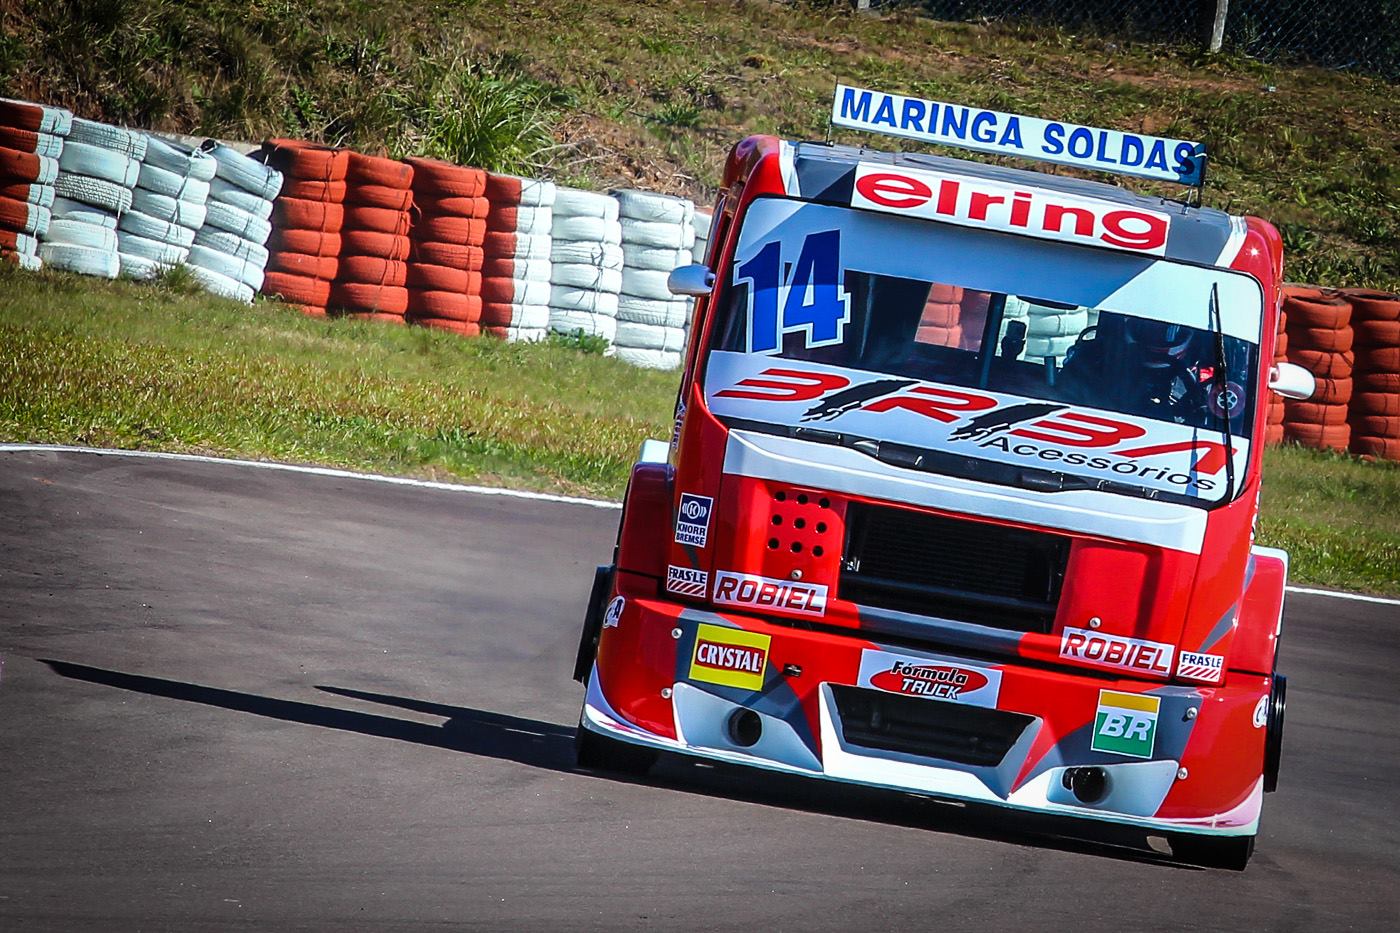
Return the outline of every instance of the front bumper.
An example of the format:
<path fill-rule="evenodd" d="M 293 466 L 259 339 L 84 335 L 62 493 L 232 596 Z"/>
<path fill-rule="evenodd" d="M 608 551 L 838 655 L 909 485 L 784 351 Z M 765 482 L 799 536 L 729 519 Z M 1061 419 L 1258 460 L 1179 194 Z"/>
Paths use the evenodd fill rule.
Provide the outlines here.
<path fill-rule="evenodd" d="M 878 644 L 863 639 L 778 625 L 740 614 L 709 612 L 658 599 L 628 598 L 616 624 L 604 628 L 581 716 L 583 727 L 633 744 L 751 767 L 1067 817 L 1095 820 L 1167 832 L 1237 835 L 1256 834 L 1262 801 L 1263 729 L 1255 725 L 1254 706 L 1270 689 L 1267 678 L 1233 676 L 1221 687 L 1168 686 Z M 1089 803 L 1075 796 L 1066 775 L 1071 768 L 1101 768 L 1104 792 Z M 745 710 L 761 728 L 737 739 L 732 723 Z M 1117 704 L 1139 708 L 1121 726 L 1112 721 Z M 888 721 L 911 712 L 917 715 L 902 724 Z"/>

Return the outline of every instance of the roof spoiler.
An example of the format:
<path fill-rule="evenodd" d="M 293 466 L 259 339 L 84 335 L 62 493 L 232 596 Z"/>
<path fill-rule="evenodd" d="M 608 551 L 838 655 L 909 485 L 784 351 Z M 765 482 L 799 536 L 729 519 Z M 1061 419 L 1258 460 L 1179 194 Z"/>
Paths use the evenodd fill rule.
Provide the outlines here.
<path fill-rule="evenodd" d="M 905 96 L 837 84 L 832 106 L 831 125 L 837 127 L 855 129 L 986 153 L 1031 159 L 1085 169 L 1176 183 L 1201 188 L 1204 184 L 1207 155 L 1202 143 L 1092 127 Z"/>

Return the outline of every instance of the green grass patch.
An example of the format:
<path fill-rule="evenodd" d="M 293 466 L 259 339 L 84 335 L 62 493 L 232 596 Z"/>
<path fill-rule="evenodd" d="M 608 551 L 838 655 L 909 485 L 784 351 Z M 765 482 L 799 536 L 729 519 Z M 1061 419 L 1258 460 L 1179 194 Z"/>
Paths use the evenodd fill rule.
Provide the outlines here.
<path fill-rule="evenodd" d="M 262 301 L 250 308 L 194 292 L 177 272 L 159 286 L 101 282 L 60 273 L 27 274 L 0 263 L 0 439 L 12 442 L 56 443 L 179 451 L 319 464 L 448 480 L 510 485 L 595 496 L 620 497 L 641 440 L 668 437 L 678 376 L 633 368 L 603 355 L 596 340 L 560 338 L 538 345 L 513 344 L 368 323 L 308 319 L 280 304 Z M 1294 582 L 1400 595 L 1400 464 L 1373 463 L 1296 448 L 1268 450 L 1258 541 L 1290 550 Z"/>
<path fill-rule="evenodd" d="M 1034 24 L 943 22 L 904 8 L 857 16 L 849 4 L 646 0 L 616 5 L 568 0 L 425 0 L 408 4 L 368 0 L 17 0 L 0 13 L 0 94 L 65 104 L 84 116 L 159 129 L 251 140 L 270 135 L 300 136 L 374 152 L 438 154 L 501 170 L 545 172 L 573 184 L 641 186 L 711 201 L 728 147 L 752 131 L 821 139 L 836 80 L 1122 129 L 1206 140 L 1212 152 L 1207 204 L 1260 215 L 1280 225 L 1289 246 L 1288 278 L 1336 286 L 1400 287 L 1400 95 L 1385 81 L 1315 68 L 1264 64 L 1238 55 L 1205 56 L 1192 46 L 1173 47 Z"/>

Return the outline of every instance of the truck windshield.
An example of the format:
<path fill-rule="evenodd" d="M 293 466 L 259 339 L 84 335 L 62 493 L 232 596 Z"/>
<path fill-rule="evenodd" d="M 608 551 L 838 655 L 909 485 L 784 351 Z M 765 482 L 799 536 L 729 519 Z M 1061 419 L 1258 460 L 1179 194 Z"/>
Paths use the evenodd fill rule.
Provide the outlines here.
<path fill-rule="evenodd" d="M 717 318 L 705 380 L 707 400 L 715 414 L 759 428 L 788 429 L 919 463 L 921 469 L 968 473 L 957 465 L 983 459 L 1010 468 L 986 473 L 988 478 L 1046 489 L 1091 488 L 1210 504 L 1225 499 L 1228 475 L 1242 476 L 1251 433 L 1262 305 L 1261 287 L 1249 276 L 1125 253 L 776 198 L 755 200 L 745 215 L 729 281 L 717 300 Z M 1219 295 L 1219 320 L 1211 314 L 1211 291 Z"/>

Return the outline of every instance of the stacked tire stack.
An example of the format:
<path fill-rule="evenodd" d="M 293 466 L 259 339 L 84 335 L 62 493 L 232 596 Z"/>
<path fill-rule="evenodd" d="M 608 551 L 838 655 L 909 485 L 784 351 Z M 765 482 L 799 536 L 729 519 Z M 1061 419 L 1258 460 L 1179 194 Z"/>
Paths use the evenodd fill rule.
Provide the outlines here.
<path fill-rule="evenodd" d="M 251 302 L 254 290 L 265 288 L 270 255 L 265 245 L 271 233 L 270 219 L 274 202 L 283 184 L 281 173 L 222 143 L 206 139 L 199 151 L 214 167 L 206 208 L 205 222 L 195 234 L 190 256 L 190 271 L 211 291 Z"/>
<path fill-rule="evenodd" d="M 692 262 L 695 239 L 694 204 L 688 200 L 634 190 L 620 190 L 612 193 L 619 203 L 624 262 L 614 341 L 617 356 L 632 365 L 658 369 L 672 369 L 679 365 L 689 316 L 690 299 L 671 295 L 667 283 L 671 270 Z"/>
<path fill-rule="evenodd" d="M 930 287 L 915 338 L 919 342 L 936 346 L 959 347 L 962 340 L 961 307 L 964 291 L 961 287 L 935 284 Z"/>
<path fill-rule="evenodd" d="M 1285 416 L 1284 398 L 1272 392 L 1268 392 L 1266 419 L 1265 443 L 1269 445 L 1278 445 L 1286 439 L 1283 424 Z M 1285 307 L 1280 307 L 1272 363 L 1276 364 L 1287 360 L 1288 337 L 1286 330 L 1287 313 Z M 1294 294 L 1311 294 L 1317 291 L 1306 287 L 1285 285 L 1283 289 L 1285 301 Z"/>
<path fill-rule="evenodd" d="M 554 332 L 570 335 L 582 333 L 614 340 L 624 260 L 618 200 L 605 194 L 568 188 L 558 188 L 556 196 L 552 228 L 551 261 L 552 265 L 547 327 Z M 600 313 L 607 323 L 599 324 Z"/>
<path fill-rule="evenodd" d="M 330 290 L 330 304 L 352 317 L 404 325 L 409 303 L 407 276 L 410 248 L 410 212 L 413 202 L 412 182 L 414 171 L 410 165 L 391 159 L 349 152 L 346 173 L 345 207 L 338 272 Z"/>
<path fill-rule="evenodd" d="M 1032 304 L 1028 306 L 1026 359 L 1042 362 L 1048 357 L 1053 358 L 1057 364 L 1062 364 L 1066 355 L 1081 333 L 1089 324 L 1089 313 L 1087 308 L 1064 311 Z"/>
<path fill-rule="evenodd" d="M 1347 450 L 1350 437 L 1347 413 L 1353 390 L 1354 336 L 1350 323 L 1353 308 L 1345 299 L 1332 292 L 1296 289 L 1284 301 L 1288 360 L 1312 372 L 1316 378 L 1316 391 L 1308 401 L 1285 401 L 1284 438 L 1307 446 L 1322 449 Z"/>
<path fill-rule="evenodd" d="M 152 279 L 166 270 L 190 261 L 194 277 L 210 291 L 251 301 L 252 289 L 219 273 L 225 255 L 200 246 L 198 257 L 192 258 L 195 234 L 205 223 L 210 184 L 217 168 L 213 159 L 204 154 L 150 135 L 140 167 L 131 210 L 120 217 L 117 234 L 120 268 L 123 277 L 141 280 Z"/>
<path fill-rule="evenodd" d="M 407 159 L 412 169 L 413 222 L 410 231 L 410 260 L 407 271 L 407 318 L 410 322 L 467 336 L 476 336 L 480 331 L 483 252 L 488 202 L 485 196 L 486 178 L 484 171 L 429 159 Z"/>
<path fill-rule="evenodd" d="M 39 251 L 45 266 L 112 279 L 120 273 L 117 233 L 118 218 L 132 208 L 134 189 L 147 146 L 147 135 L 92 121 L 75 118 L 59 159 L 53 218 Z"/>
<path fill-rule="evenodd" d="M 306 315 L 325 317 L 331 297 L 331 285 L 338 275 L 349 152 L 296 140 L 271 139 L 264 142 L 256 158 L 282 174 L 285 180 L 272 212 L 272 235 L 269 241 L 269 270 L 263 281 L 262 293 L 278 296 L 295 305 Z"/>
<path fill-rule="evenodd" d="M 544 336 L 550 319 L 552 228 L 557 189 L 553 182 L 506 175 L 487 174 L 486 196 L 490 205 L 484 242 L 485 258 L 481 288 L 482 300 L 482 329 L 488 333 L 509 341 L 538 340 Z"/>
<path fill-rule="evenodd" d="M 1355 337 L 1354 393 L 1351 400 L 1349 419 L 1351 428 L 1350 449 L 1354 453 L 1400 461 L 1400 295 L 1366 290 L 1349 290 L 1345 294 L 1353 308 L 1352 325 Z"/>
<path fill-rule="evenodd" d="M 9 261 L 33 272 L 43 266 L 39 256 L 39 237 L 48 231 L 55 195 L 54 184 L 65 137 L 71 128 L 73 117 L 67 110 L 0 98 L 0 261 Z"/>

